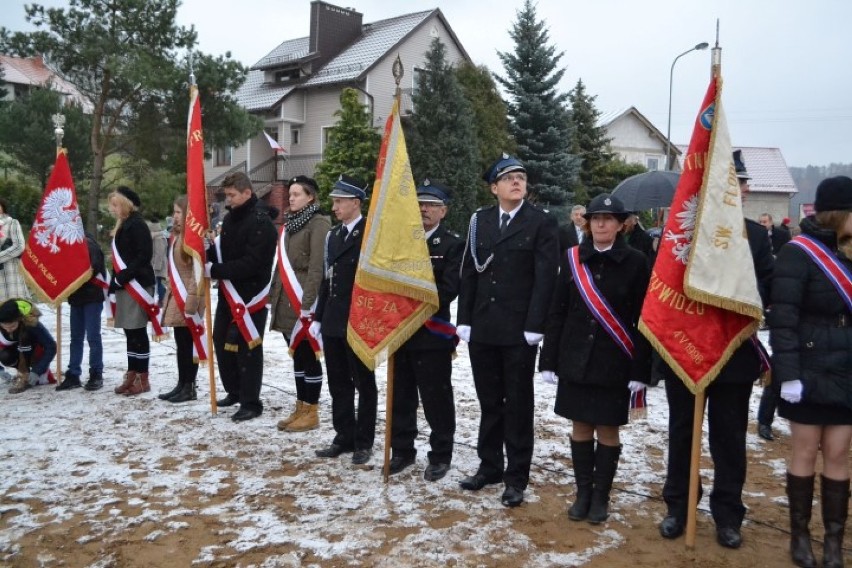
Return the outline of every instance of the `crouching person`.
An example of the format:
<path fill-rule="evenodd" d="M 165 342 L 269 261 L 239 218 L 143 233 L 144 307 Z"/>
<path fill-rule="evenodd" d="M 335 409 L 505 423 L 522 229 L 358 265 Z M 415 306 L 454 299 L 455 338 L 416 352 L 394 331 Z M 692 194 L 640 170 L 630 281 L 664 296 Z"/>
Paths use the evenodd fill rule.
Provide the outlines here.
<path fill-rule="evenodd" d="M 3 366 L 16 368 L 17 376 L 9 389 L 9 394 L 18 394 L 37 384 L 46 384 L 49 380 L 49 367 L 56 353 L 56 343 L 50 333 L 39 321 L 40 312 L 30 301 L 14 298 L 5 301 L 0 307 L 0 362 Z"/>

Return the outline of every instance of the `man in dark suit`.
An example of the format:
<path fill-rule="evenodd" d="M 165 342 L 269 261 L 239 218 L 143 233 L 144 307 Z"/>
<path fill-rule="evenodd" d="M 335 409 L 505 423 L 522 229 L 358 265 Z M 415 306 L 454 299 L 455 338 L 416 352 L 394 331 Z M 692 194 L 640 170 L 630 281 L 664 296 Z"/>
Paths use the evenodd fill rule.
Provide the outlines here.
<path fill-rule="evenodd" d="M 558 249 L 557 224 L 553 217 L 524 200 L 527 193 L 526 169 L 517 159 L 504 154 L 485 173 L 484 178 L 498 201 L 497 205 L 479 210 L 472 216 L 461 271 L 462 278 L 458 307 L 458 336 L 468 342 L 474 381 L 481 408 L 481 416 L 477 448 L 480 464 L 476 473 L 462 480 L 460 486 L 467 490 L 479 490 L 487 485 L 504 481 L 505 487 L 501 500 L 506 507 L 520 506 L 528 483 L 534 436 L 533 421 L 534 400 L 533 379 L 537 347 L 543 337 L 545 321 L 558 269 Z M 504 467 L 504 443 L 507 462 Z"/>
<path fill-rule="evenodd" d="M 759 222 L 766 230 L 769 236 L 771 242 L 773 255 L 777 256 L 782 246 L 791 240 L 791 235 L 788 229 L 785 228 L 783 224 L 776 227 L 774 224 L 772 216 L 768 213 L 762 213 L 759 218 Z"/>
<path fill-rule="evenodd" d="M 644 229 L 640 226 L 638 217 L 635 213 L 631 213 L 627 218 L 625 222 L 624 234 L 629 245 L 633 248 L 643 253 L 649 261 L 649 265 L 653 265 L 655 257 L 655 253 L 653 245 L 653 240 Z"/>
<path fill-rule="evenodd" d="M 572 207 L 570 216 L 572 221 L 560 226 L 558 232 L 560 255 L 564 255 L 567 250 L 573 246 L 577 246 L 584 238 L 584 228 L 586 224 L 585 216 L 586 210 L 585 206 L 577 204 Z"/>
<path fill-rule="evenodd" d="M 414 443 L 418 431 L 417 424 L 418 390 L 426 419 L 431 429 L 429 461 L 423 477 L 428 481 L 435 481 L 444 477 L 449 469 L 452 456 L 455 427 L 455 407 L 451 380 L 452 358 L 458 340 L 450 322 L 450 304 L 457 297 L 459 284 L 459 270 L 465 242 L 440 223 L 446 214 L 452 194 L 452 188 L 427 179 L 417 189 L 418 202 L 440 301 L 439 310 L 394 355 L 394 386 L 392 432 L 391 445 L 394 453 L 389 465 L 390 474 L 399 473 L 414 462 L 416 454 Z"/>
<path fill-rule="evenodd" d="M 361 213 L 361 203 L 366 197 L 365 184 L 342 174 L 330 193 L 333 205 L 332 211 L 341 224 L 330 232 L 326 242 L 326 272 L 319 291 L 313 332 L 321 332 L 327 369 L 328 385 L 332 400 L 332 420 L 336 435 L 330 446 L 315 452 L 318 457 L 333 458 L 348 452 L 353 452 L 352 463 L 358 465 L 367 463 L 372 455 L 377 411 L 377 388 L 374 373 L 363 364 L 347 342 L 347 330 L 352 292 L 359 258 L 365 223 Z M 354 400 L 356 390 L 358 394 L 358 408 L 356 416 Z"/>
<path fill-rule="evenodd" d="M 749 413 L 749 402 L 753 384 L 762 372 L 761 355 L 755 344 L 747 340 L 734 353 L 714 381 L 705 391 L 708 408 L 707 416 L 710 451 L 714 466 L 713 489 L 710 500 L 711 512 L 716 525 L 717 543 L 728 548 L 739 548 L 742 541 L 740 529 L 746 509 L 742 501 L 742 491 L 746 474 L 746 435 Z M 663 496 L 669 511 L 659 527 L 662 537 L 671 539 L 679 537 L 684 531 L 686 521 L 694 407 L 694 396 L 668 366 L 664 365 L 665 386 L 669 409 L 669 436 L 667 477 L 663 489 Z M 768 236 L 764 228 L 754 220 L 745 219 L 745 225 L 760 296 L 765 306 L 768 301 L 774 261 Z M 738 150 L 734 162 L 743 200 L 747 194 L 749 177 Z"/>

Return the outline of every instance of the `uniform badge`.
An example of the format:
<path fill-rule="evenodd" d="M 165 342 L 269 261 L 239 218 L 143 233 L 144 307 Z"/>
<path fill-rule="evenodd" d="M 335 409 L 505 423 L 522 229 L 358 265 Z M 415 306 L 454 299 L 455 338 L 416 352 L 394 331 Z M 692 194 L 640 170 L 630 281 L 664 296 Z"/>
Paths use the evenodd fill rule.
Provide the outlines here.
<path fill-rule="evenodd" d="M 610 206 L 612 203 L 611 199 L 607 198 L 604 200 L 604 204 L 607 206 Z"/>
<path fill-rule="evenodd" d="M 360 231 L 356 229 L 357 230 L 353 230 L 352 235 L 353 237 L 357 237 L 360 233 Z"/>
<path fill-rule="evenodd" d="M 440 237 L 435 237 L 432 241 L 433 244 L 437 245 L 441 243 Z"/>

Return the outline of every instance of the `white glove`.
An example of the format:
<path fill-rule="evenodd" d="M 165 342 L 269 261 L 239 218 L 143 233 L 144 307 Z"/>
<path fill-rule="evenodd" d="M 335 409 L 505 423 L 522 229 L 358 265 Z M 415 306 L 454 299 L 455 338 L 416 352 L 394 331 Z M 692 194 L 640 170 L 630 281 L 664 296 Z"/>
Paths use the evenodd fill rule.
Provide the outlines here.
<path fill-rule="evenodd" d="M 646 388 L 646 384 L 639 381 L 635 381 L 631 380 L 628 384 L 628 388 L 631 393 L 636 393 Z"/>
<path fill-rule="evenodd" d="M 471 327 L 468 325 L 458 325 L 456 329 L 456 333 L 460 339 L 468 343 L 470 342 L 471 331 Z"/>
<path fill-rule="evenodd" d="M 787 381 L 782 383 L 780 394 L 782 399 L 790 403 L 799 403 L 802 399 L 803 385 L 800 379 L 793 381 Z"/>
<path fill-rule="evenodd" d="M 204 267 L 204 274 L 207 278 L 211 278 L 211 270 L 213 263 L 211 262 L 207 262 Z"/>
<path fill-rule="evenodd" d="M 551 384 L 558 384 L 558 378 L 554 371 L 541 371 L 541 376 L 544 382 Z"/>
<path fill-rule="evenodd" d="M 28 381 L 30 386 L 35 386 L 39 384 L 40 384 L 40 382 L 41 376 L 38 374 L 32 371 L 29 372 Z M 46 373 L 45 375 L 45 381 L 46 379 Z"/>
<path fill-rule="evenodd" d="M 321 323 L 318 321 L 314 321 L 310 324 L 309 328 L 309 332 L 315 337 L 320 337 L 321 333 Z"/>
<path fill-rule="evenodd" d="M 543 339 L 543 334 L 525 331 L 524 334 L 525 339 L 528 345 L 533 346 L 538 345 Z"/>
<path fill-rule="evenodd" d="M 310 319 L 313 315 L 311 311 L 307 310 L 301 310 L 300 313 L 300 318 L 303 318 Z"/>

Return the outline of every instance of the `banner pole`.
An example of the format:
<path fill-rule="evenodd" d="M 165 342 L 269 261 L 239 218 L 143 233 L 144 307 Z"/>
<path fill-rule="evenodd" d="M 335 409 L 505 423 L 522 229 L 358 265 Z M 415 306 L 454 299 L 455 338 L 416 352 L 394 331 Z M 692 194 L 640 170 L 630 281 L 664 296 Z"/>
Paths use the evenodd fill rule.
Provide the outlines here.
<path fill-rule="evenodd" d="M 204 278 L 205 282 L 205 322 L 207 333 L 207 358 L 209 379 L 211 412 L 212 416 L 217 416 L 216 386 L 214 368 L 214 359 L 215 355 L 213 345 L 213 331 L 211 309 L 212 311 L 211 290 L 210 278 Z"/>
<path fill-rule="evenodd" d="M 699 464 L 700 460 L 705 398 L 705 393 L 702 389 L 695 397 L 692 438 L 690 472 L 685 539 L 686 547 L 690 549 L 694 549 L 696 540 L 698 492 L 700 480 Z"/>
<path fill-rule="evenodd" d="M 56 356 L 56 377 L 55 377 L 57 384 L 61 384 L 62 380 L 62 335 L 61 330 L 62 308 L 62 303 L 58 303 L 56 307 L 56 343 L 57 347 Z"/>
<path fill-rule="evenodd" d="M 394 359 L 395 355 L 391 354 L 388 359 L 387 366 L 386 409 L 386 425 L 384 449 L 383 480 L 387 484 L 389 480 L 389 467 L 391 447 L 391 440 L 393 421 L 394 371 Z"/>

